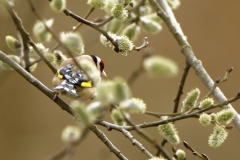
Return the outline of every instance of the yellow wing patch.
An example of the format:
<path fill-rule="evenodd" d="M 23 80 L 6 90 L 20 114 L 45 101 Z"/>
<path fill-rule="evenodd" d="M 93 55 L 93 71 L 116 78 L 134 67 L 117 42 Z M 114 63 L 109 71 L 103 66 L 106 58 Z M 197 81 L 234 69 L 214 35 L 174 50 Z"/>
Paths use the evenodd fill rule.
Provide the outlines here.
<path fill-rule="evenodd" d="M 63 75 L 58 72 L 57 75 L 58 78 L 62 79 L 63 77 Z"/>
<path fill-rule="evenodd" d="M 91 88 L 92 86 L 92 82 L 90 81 L 86 82 L 82 82 L 81 85 L 82 87 Z"/>

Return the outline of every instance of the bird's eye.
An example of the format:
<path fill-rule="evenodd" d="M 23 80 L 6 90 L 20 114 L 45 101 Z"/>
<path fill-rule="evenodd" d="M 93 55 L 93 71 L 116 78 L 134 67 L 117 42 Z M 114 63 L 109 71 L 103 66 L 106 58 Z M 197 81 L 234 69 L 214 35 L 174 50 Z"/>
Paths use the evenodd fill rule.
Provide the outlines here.
<path fill-rule="evenodd" d="M 102 72 L 104 68 L 104 62 L 102 61 L 101 60 L 99 66 L 100 64 L 100 71 Z"/>

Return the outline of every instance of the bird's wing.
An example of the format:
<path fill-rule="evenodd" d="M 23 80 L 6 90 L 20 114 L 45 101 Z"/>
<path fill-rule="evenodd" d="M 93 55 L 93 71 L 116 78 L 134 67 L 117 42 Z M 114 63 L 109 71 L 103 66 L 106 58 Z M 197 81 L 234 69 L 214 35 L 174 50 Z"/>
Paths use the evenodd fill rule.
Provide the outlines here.
<path fill-rule="evenodd" d="M 70 64 L 66 66 L 59 70 L 58 74 L 58 78 L 67 80 L 68 83 L 73 85 L 75 86 L 79 86 L 89 88 L 93 87 L 92 82 L 87 79 L 83 71 L 79 70 L 75 73 L 73 73 L 73 64 Z"/>
<path fill-rule="evenodd" d="M 65 92 L 71 95 L 78 97 L 78 95 L 76 91 L 75 86 L 72 84 L 67 83 L 67 82 L 65 79 L 61 84 L 54 88 L 52 89 L 54 90 L 62 92 Z"/>

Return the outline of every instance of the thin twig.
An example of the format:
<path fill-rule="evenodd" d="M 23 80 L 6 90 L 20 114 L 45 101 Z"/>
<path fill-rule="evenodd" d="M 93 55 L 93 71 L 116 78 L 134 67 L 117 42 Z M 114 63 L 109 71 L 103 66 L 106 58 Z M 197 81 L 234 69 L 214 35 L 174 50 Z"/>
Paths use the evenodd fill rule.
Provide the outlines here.
<path fill-rule="evenodd" d="M 140 128 L 145 128 L 154 127 L 171 122 L 173 122 L 184 119 L 191 118 L 199 118 L 199 114 L 215 108 L 224 106 L 236 101 L 236 100 L 240 99 L 240 94 L 239 92 L 236 96 L 225 101 L 221 102 L 217 104 L 212 105 L 206 108 L 201 109 L 195 112 L 188 114 L 184 114 L 163 120 L 147 123 L 146 123 L 135 125 L 136 126 L 134 127 L 132 126 L 124 126 L 123 128 L 129 131 L 131 130 L 135 130 L 135 127 L 137 127 Z M 106 125 L 111 128 L 114 129 L 118 130 L 118 127 L 117 129 L 116 125 L 106 122 L 102 121 L 96 121 L 97 124 L 104 126 L 106 126 Z"/>
<path fill-rule="evenodd" d="M 149 42 L 148 43 L 147 38 L 146 36 L 143 40 L 143 44 L 142 45 L 137 47 L 135 45 L 133 49 L 134 50 L 139 51 L 144 48 L 148 46 Z"/>
<path fill-rule="evenodd" d="M 159 145 L 158 144 L 154 138 L 153 138 L 144 131 L 142 130 L 133 123 L 123 112 L 123 111 L 120 110 L 126 122 L 133 127 L 136 132 L 145 139 L 153 145 L 158 151 L 158 153 L 162 152 L 164 156 L 165 157 L 169 160 L 171 160 L 171 156 L 169 154 L 164 148 Z M 153 158 L 153 156 L 151 153 L 146 150 L 144 150 L 145 154 L 149 156 L 149 158 Z"/>
<path fill-rule="evenodd" d="M 17 14 L 14 10 L 13 8 L 13 4 L 7 0 L 3 2 L 4 6 L 13 20 L 17 30 L 18 30 L 21 36 L 22 40 L 23 43 L 21 47 L 23 47 L 23 52 L 24 66 L 23 66 L 28 72 L 30 71 L 29 66 L 30 68 L 29 51 L 28 43 L 29 41 L 29 34 L 25 29 L 22 24 L 22 22 L 20 18 L 19 18 Z"/>
<path fill-rule="evenodd" d="M 117 149 L 107 137 L 102 131 L 97 128 L 98 127 L 94 125 L 94 126 L 90 128 L 91 131 L 96 134 L 99 139 L 110 149 L 110 152 L 112 152 L 121 160 L 127 160 L 127 158 L 122 154 L 120 150 Z"/>
<path fill-rule="evenodd" d="M 84 24 L 80 22 L 80 23 L 77 24 L 77 26 L 72 27 L 71 31 L 74 32 L 78 30 L 78 29 Z M 87 19 L 94 10 L 94 7 L 91 7 L 89 11 L 88 11 L 84 17 L 84 19 Z M 60 44 L 58 43 L 54 45 L 50 50 L 52 51 L 56 49 Z"/>
<path fill-rule="evenodd" d="M 181 96 L 183 93 L 183 88 L 188 74 L 191 67 L 187 62 L 185 64 L 184 71 L 182 75 L 181 81 L 180 81 L 178 90 L 175 100 L 174 98 L 174 103 L 173 114 L 176 113 L 177 113 L 178 109 Z M 164 146 L 167 142 L 167 140 L 165 139 L 163 139 L 161 145 Z"/>
<path fill-rule="evenodd" d="M 185 147 L 193 153 L 193 155 L 197 156 L 198 157 L 203 160 L 209 160 L 208 156 L 207 155 L 203 153 L 201 154 L 199 153 L 194 149 L 185 141 L 183 143 Z"/>
<path fill-rule="evenodd" d="M 25 66 L 24 55 L 24 50 L 23 52 L 24 48 L 22 47 L 23 45 L 23 40 L 20 33 L 18 31 L 17 35 L 20 45 L 21 45 L 20 49 L 20 53 L 19 56 L 20 54 L 21 66 L 24 67 Z M 30 66 L 32 65 L 30 64 L 29 64 Z"/>
<path fill-rule="evenodd" d="M 121 129 L 121 132 L 131 141 L 133 145 L 138 147 L 141 151 L 141 152 L 145 153 L 145 156 L 146 154 L 148 158 L 152 158 L 153 157 L 151 153 L 147 151 L 145 147 L 143 147 L 143 146 L 140 142 L 135 139 L 137 138 L 134 138 L 130 132 L 124 129 Z"/>
<path fill-rule="evenodd" d="M 74 57 L 73 53 L 69 50 L 69 48 L 65 46 L 55 33 L 50 29 L 51 28 L 47 26 L 44 19 L 38 12 L 33 4 L 31 0 L 28 0 L 30 6 L 33 12 L 40 21 L 45 22 L 42 24 L 44 24 L 46 29 L 50 32 L 55 40 L 64 48 L 71 58 L 73 58 L 73 60 L 76 65 L 80 70 L 81 68 L 79 64 Z"/>
<path fill-rule="evenodd" d="M 71 17 L 79 22 L 83 23 L 93 28 L 101 33 L 112 43 L 115 48 L 115 49 L 119 51 L 118 45 L 113 39 L 106 31 L 99 27 L 94 23 L 83 18 L 77 15 L 66 8 L 62 11 L 67 15 L 65 16 L 69 16 Z"/>
<path fill-rule="evenodd" d="M 49 61 L 44 55 L 41 51 L 32 40 L 29 36 L 29 43 L 33 48 L 36 52 L 47 65 L 52 71 L 54 74 L 58 71 L 57 70 Z M 35 63 L 30 63 L 32 65 Z"/>
<path fill-rule="evenodd" d="M 39 81 L 33 76 L 22 68 L 21 66 L 11 59 L 4 53 L 1 50 L 0 52 L 0 59 L 4 62 L 8 64 L 10 66 L 15 70 L 30 83 L 33 85 L 47 96 L 51 99 L 55 96 L 55 92 L 52 91 Z M 57 104 L 64 110 L 70 114 L 73 115 L 71 108 L 68 104 L 58 97 L 56 97 L 54 101 Z"/>
<path fill-rule="evenodd" d="M 105 20 L 101 22 L 96 24 L 98 27 L 102 27 L 103 26 L 107 23 L 111 21 L 111 20 L 115 18 L 112 16 L 109 17 Z"/>
<path fill-rule="evenodd" d="M 65 16 L 69 16 L 73 18 L 79 22 L 83 23 L 89 26 L 103 34 L 112 44 L 114 46 L 114 50 L 115 52 L 119 52 L 120 50 L 117 42 L 103 29 L 98 26 L 98 24 L 94 23 L 83 18 L 72 12 L 66 8 L 62 11 L 67 15 Z M 144 48 L 148 45 L 147 38 L 144 38 L 144 41 L 142 45 L 138 47 L 135 46 L 133 49 L 133 50 L 137 50 L 138 51 L 143 48 Z"/>
<path fill-rule="evenodd" d="M 163 116 L 171 116 L 172 117 L 177 116 L 182 114 L 184 113 L 159 113 L 147 111 L 146 110 L 144 114 L 151 115 L 156 117 L 159 118 Z"/>
<path fill-rule="evenodd" d="M 175 17 L 170 15 L 174 15 L 173 14 L 170 8 L 165 0 L 158 0 L 164 8 L 165 12 L 163 10 L 156 1 L 152 0 L 149 0 L 149 1 L 157 13 L 158 16 L 163 19 L 170 31 L 173 35 L 181 47 L 182 51 L 182 52 L 185 56 L 187 61 L 191 66 L 204 84 L 209 90 L 211 89 L 214 83 L 213 81 L 207 73 L 202 64 L 195 56 L 192 49 L 182 31 L 178 23 L 174 23 L 171 21 L 175 20 L 176 21 Z M 221 107 L 225 108 L 229 108 L 232 109 L 235 113 L 235 117 L 233 121 L 236 127 L 240 130 L 240 116 L 230 104 Z M 226 101 L 227 99 L 224 95 L 219 88 L 216 88 L 213 93 L 216 98 L 219 102 Z M 162 4 L 166 4 L 167 5 L 162 5 Z"/>
<path fill-rule="evenodd" d="M 181 96 L 183 93 L 183 89 L 188 73 L 191 67 L 186 61 L 186 64 L 184 68 L 184 71 L 182 75 L 181 82 L 180 80 L 178 91 L 175 99 L 174 100 L 174 106 L 173 113 L 176 113 L 178 110 L 180 100 Z"/>
<path fill-rule="evenodd" d="M 24 28 L 21 22 L 21 20 L 14 11 L 8 2 L 7 3 L 6 1 L 5 6 L 9 12 L 9 13 L 12 17 L 12 19 L 14 19 L 15 24 L 17 27 L 21 35 L 23 41 L 24 49 L 25 50 L 24 53 L 25 58 L 24 59 L 25 63 L 25 67 L 26 69 L 29 68 L 31 63 L 26 61 L 26 55 L 28 60 L 29 60 L 28 54 L 29 51 L 28 45 L 24 43 L 29 43 L 44 61 L 52 71 L 55 75 L 56 71 L 56 69 L 48 60 L 41 51 L 37 48 L 35 44 L 30 37 L 29 34 Z M 28 52 L 26 52 L 26 48 L 28 51 Z M 25 46 L 26 45 L 28 46 Z"/>

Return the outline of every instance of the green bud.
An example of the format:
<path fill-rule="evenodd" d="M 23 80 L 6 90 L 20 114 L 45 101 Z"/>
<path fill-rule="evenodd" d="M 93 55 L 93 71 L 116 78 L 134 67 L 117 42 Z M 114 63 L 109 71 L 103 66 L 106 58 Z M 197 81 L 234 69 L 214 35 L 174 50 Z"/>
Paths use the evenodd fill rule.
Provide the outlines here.
<path fill-rule="evenodd" d="M 109 40 L 103 35 L 101 33 L 100 37 L 100 41 L 106 48 L 108 44 L 110 47 L 111 45 L 111 44 Z"/>
<path fill-rule="evenodd" d="M 151 34 L 156 34 L 162 30 L 162 26 L 158 23 L 146 17 L 141 17 L 140 20 L 140 24 L 144 31 Z"/>
<path fill-rule="evenodd" d="M 212 122 L 216 122 L 217 120 L 217 115 L 215 113 L 211 113 L 210 116 L 211 116 L 211 120 Z"/>
<path fill-rule="evenodd" d="M 34 50 L 32 46 L 30 46 L 29 49 L 29 56 L 32 58 L 36 59 L 40 58 L 40 57 L 36 51 Z M 36 43 L 37 48 L 44 54 L 50 51 L 49 50 L 49 49 L 44 47 L 42 43 Z"/>
<path fill-rule="evenodd" d="M 151 13 L 152 9 L 150 5 L 144 5 L 146 6 L 141 6 L 139 9 L 140 15 L 143 16 Z"/>
<path fill-rule="evenodd" d="M 73 100 L 75 101 L 72 101 L 71 105 L 73 112 L 75 116 L 78 121 L 83 123 L 84 125 L 88 126 L 88 127 L 93 125 L 93 117 L 91 117 L 91 114 L 86 111 L 85 106 L 84 104 L 79 102 L 78 100 Z"/>
<path fill-rule="evenodd" d="M 153 21 L 157 22 L 159 24 L 163 22 L 161 18 L 155 13 L 151 13 L 153 14 L 149 14 L 145 16 L 144 17 Z"/>
<path fill-rule="evenodd" d="M 101 82 L 97 84 L 96 89 L 97 94 L 96 95 L 96 100 L 99 101 L 103 102 L 104 103 L 112 103 L 113 101 L 113 82 L 111 81 L 101 81 Z"/>
<path fill-rule="evenodd" d="M 106 0 L 106 5 L 104 7 L 105 12 L 109 15 L 111 15 L 111 10 L 116 2 L 112 0 Z"/>
<path fill-rule="evenodd" d="M 131 113 L 144 114 L 146 110 L 146 105 L 143 101 L 143 100 L 136 98 L 131 98 L 133 99 L 128 99 L 121 102 L 120 101 L 119 108 L 125 111 L 127 111 Z"/>
<path fill-rule="evenodd" d="M 110 41 L 103 35 L 100 35 L 100 42 L 106 47 L 108 44 L 110 48 L 111 46 L 112 48 L 112 45 Z M 108 31 L 108 35 L 114 40 L 118 37 L 116 34 L 109 32 Z"/>
<path fill-rule="evenodd" d="M 106 0 L 88 0 L 87 4 L 95 8 L 99 8 L 99 9 L 103 8 L 106 4 Z"/>
<path fill-rule="evenodd" d="M 210 135 L 208 142 L 209 146 L 210 146 L 214 148 L 218 147 L 224 142 L 227 137 L 228 133 L 224 128 L 218 125 L 217 124 L 214 128 L 213 134 Z"/>
<path fill-rule="evenodd" d="M 138 40 L 137 39 L 140 33 L 140 28 L 136 23 L 132 23 L 134 24 L 129 25 L 125 28 L 123 30 L 121 34 L 121 35 L 125 35 L 132 41 Z"/>
<path fill-rule="evenodd" d="M 38 65 L 38 63 L 34 63 L 29 69 L 31 73 L 35 71 Z M 30 61 L 31 63 L 36 60 L 32 58 L 30 58 Z"/>
<path fill-rule="evenodd" d="M 55 64 L 56 64 L 56 57 L 53 53 L 49 52 L 47 52 L 44 54 L 46 58 L 47 58 L 50 63 Z"/>
<path fill-rule="evenodd" d="M 214 104 L 214 102 L 213 98 L 206 98 L 200 103 L 199 107 L 200 109 L 209 107 Z"/>
<path fill-rule="evenodd" d="M 114 17 L 118 19 L 125 20 L 128 16 L 128 11 L 124 9 L 124 5 L 120 3 L 116 3 L 116 5 L 115 3 L 111 10 L 111 12 L 113 16 Z"/>
<path fill-rule="evenodd" d="M 35 37 L 36 37 L 38 41 L 45 42 L 49 42 L 51 40 L 52 36 L 51 34 L 47 29 L 44 24 L 44 22 L 38 21 L 34 24 L 33 29 L 33 33 Z M 48 20 L 45 22 L 48 27 L 51 28 L 52 25 L 54 21 L 55 20 L 52 19 Z"/>
<path fill-rule="evenodd" d="M 16 51 L 20 49 L 21 45 L 18 40 L 11 36 L 6 36 L 5 38 L 7 45 L 9 48 L 10 49 L 13 51 Z"/>
<path fill-rule="evenodd" d="M 167 0 L 168 5 L 173 9 L 177 9 L 180 5 L 180 0 Z"/>
<path fill-rule="evenodd" d="M 159 132 L 163 137 L 166 140 L 173 145 L 176 145 L 180 143 L 180 139 L 177 133 L 178 133 L 173 123 L 166 123 L 168 124 L 159 125 L 158 128 Z"/>
<path fill-rule="evenodd" d="M 51 0 L 50 5 L 51 9 L 56 12 L 62 12 L 66 7 L 66 0 Z"/>
<path fill-rule="evenodd" d="M 58 66 L 64 61 L 68 59 L 66 55 L 64 55 L 61 51 L 57 50 L 54 50 L 53 53 L 55 55 L 56 59 L 56 66 Z"/>
<path fill-rule="evenodd" d="M 116 124 L 120 126 L 125 126 L 126 124 L 126 123 L 122 114 L 118 109 L 113 109 L 111 112 L 111 118 L 114 123 L 115 124 Z"/>
<path fill-rule="evenodd" d="M 149 57 L 144 59 L 143 64 L 143 66 L 146 72 L 152 77 L 170 77 L 175 76 L 178 72 L 178 68 L 175 62 L 167 58 L 160 56 L 151 56 Z"/>
<path fill-rule="evenodd" d="M 112 92 L 113 90 L 113 99 L 114 103 L 118 103 L 117 104 L 122 101 L 127 100 L 125 99 L 131 98 L 131 94 L 130 90 L 125 81 L 121 78 L 118 77 L 113 80 L 113 85 L 112 90 L 113 88 Z"/>
<path fill-rule="evenodd" d="M 69 143 L 73 143 L 78 141 L 80 138 L 82 133 L 81 132 L 80 128 L 78 126 L 74 126 L 70 125 L 66 127 L 65 127 L 63 131 L 62 132 L 61 138 L 63 142 Z"/>
<path fill-rule="evenodd" d="M 86 109 L 87 112 L 93 116 L 90 117 L 97 118 L 98 118 L 103 115 L 103 113 L 106 109 L 106 107 L 102 106 L 101 102 L 94 102 L 90 104 L 89 104 Z"/>
<path fill-rule="evenodd" d="M 234 119 L 235 115 L 234 111 L 231 109 L 223 109 L 222 111 L 218 112 L 216 117 L 218 122 L 228 124 Z"/>
<path fill-rule="evenodd" d="M 123 54 L 125 57 L 127 54 L 127 52 L 132 50 L 134 46 L 133 43 L 127 36 L 123 35 L 121 36 L 119 36 L 115 39 L 117 43 L 120 50 Z"/>
<path fill-rule="evenodd" d="M 178 149 L 175 154 L 177 156 L 177 160 L 185 160 L 186 158 L 186 154 L 184 150 Z"/>
<path fill-rule="evenodd" d="M 199 97 L 200 93 L 200 90 L 197 88 L 194 89 L 188 93 L 186 97 L 183 101 L 183 105 L 181 111 L 183 113 L 189 110 L 195 106 Z"/>
<path fill-rule="evenodd" d="M 8 63 L 1 62 L 0 65 L 0 69 L 5 70 L 12 70 L 14 69 L 7 64 Z M 18 56 L 14 55 L 8 55 L 9 59 L 10 58 L 17 63 L 20 64 L 20 58 Z"/>
<path fill-rule="evenodd" d="M 121 20 L 117 19 L 115 19 L 111 20 L 108 24 L 107 22 L 106 29 L 107 30 L 112 33 L 117 33 L 122 29 L 124 24 L 123 23 Z"/>
<path fill-rule="evenodd" d="M 74 52 L 77 56 L 82 55 L 84 52 L 84 46 L 83 41 L 80 35 L 76 33 L 70 32 L 68 32 L 66 33 L 63 32 L 60 34 L 61 40 L 66 47 L 68 47 L 70 51 Z"/>
<path fill-rule="evenodd" d="M 202 113 L 199 118 L 199 122 L 204 126 L 209 126 L 207 125 L 211 124 L 211 116 L 205 113 Z"/>

